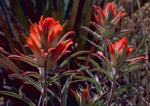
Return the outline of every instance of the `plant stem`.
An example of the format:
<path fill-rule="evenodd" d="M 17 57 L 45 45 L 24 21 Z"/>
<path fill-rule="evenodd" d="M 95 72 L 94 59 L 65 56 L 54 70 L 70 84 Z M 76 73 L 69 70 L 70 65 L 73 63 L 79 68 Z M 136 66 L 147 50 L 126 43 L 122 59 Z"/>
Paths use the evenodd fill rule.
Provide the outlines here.
<path fill-rule="evenodd" d="M 46 85 L 47 79 L 47 73 L 45 69 L 44 71 L 44 78 L 43 87 L 43 91 L 42 102 L 42 106 L 47 106 L 47 102 L 45 102 L 45 101 L 47 94 L 47 83 Z"/>
<path fill-rule="evenodd" d="M 47 106 L 47 102 L 45 102 L 47 94 L 47 73 L 46 69 L 47 71 L 46 67 L 45 65 L 45 67 L 41 67 L 40 66 L 39 71 L 42 76 L 42 82 L 43 86 L 42 93 L 42 106 Z"/>
<path fill-rule="evenodd" d="M 106 58 L 108 58 L 107 47 L 107 43 L 108 42 L 104 41 L 104 49 Z"/>
<path fill-rule="evenodd" d="M 115 86 L 116 80 L 116 71 L 115 73 L 113 81 L 111 81 L 111 89 L 110 96 L 109 97 L 107 106 L 110 106 L 111 105 L 114 93 Z M 113 70 L 115 71 L 117 70 Z"/>

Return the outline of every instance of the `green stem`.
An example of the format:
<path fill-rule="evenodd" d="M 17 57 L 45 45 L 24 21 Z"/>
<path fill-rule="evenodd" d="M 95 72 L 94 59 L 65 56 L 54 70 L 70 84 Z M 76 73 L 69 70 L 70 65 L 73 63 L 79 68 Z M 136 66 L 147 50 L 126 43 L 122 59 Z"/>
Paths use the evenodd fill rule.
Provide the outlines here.
<path fill-rule="evenodd" d="M 114 78 L 112 82 L 111 80 L 111 89 L 110 96 L 109 97 L 107 106 L 110 106 L 111 105 L 114 93 L 115 86 L 116 80 L 116 70 L 113 71 L 115 71 L 114 75 L 113 79 Z"/>
<path fill-rule="evenodd" d="M 41 67 L 39 68 L 39 72 L 42 76 L 42 82 L 41 80 L 43 88 L 42 89 L 42 106 L 47 106 L 46 98 L 47 96 L 47 82 L 46 84 L 47 80 L 47 76 L 46 65 L 45 67 Z"/>
<path fill-rule="evenodd" d="M 47 92 L 47 83 L 46 85 L 47 79 L 47 73 L 45 68 L 44 73 L 44 79 L 43 86 L 43 90 L 42 94 L 43 92 L 42 101 L 42 106 L 47 106 L 47 102 L 44 100 L 46 100 Z"/>
<path fill-rule="evenodd" d="M 104 41 L 104 49 L 106 58 L 108 58 L 107 47 L 107 43 L 108 42 Z"/>

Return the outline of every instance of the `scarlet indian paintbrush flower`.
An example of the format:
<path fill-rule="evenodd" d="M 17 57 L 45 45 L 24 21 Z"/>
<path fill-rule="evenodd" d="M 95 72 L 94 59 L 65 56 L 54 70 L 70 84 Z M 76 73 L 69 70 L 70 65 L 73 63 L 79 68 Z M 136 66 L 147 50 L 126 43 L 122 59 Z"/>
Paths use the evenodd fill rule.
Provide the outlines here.
<path fill-rule="evenodd" d="M 71 91 L 76 98 L 79 103 L 81 106 L 86 106 L 84 105 L 89 106 L 90 106 L 90 98 L 89 87 L 87 86 L 86 88 L 79 93 L 80 92 L 76 92 L 71 89 Z"/>
<path fill-rule="evenodd" d="M 108 40 L 107 40 L 109 44 L 109 49 L 111 56 L 111 60 L 113 64 L 114 65 L 118 65 L 116 64 L 121 62 L 122 63 L 132 52 L 133 51 L 132 48 L 128 47 L 126 38 L 124 36 L 119 42 L 115 42 L 115 44 L 113 44 Z"/>
<path fill-rule="evenodd" d="M 126 60 L 132 52 L 134 50 L 127 45 L 127 40 L 124 36 L 120 41 L 113 43 L 115 44 L 111 43 L 108 39 L 107 41 L 109 44 L 109 50 L 111 57 L 111 62 L 104 56 L 102 54 L 98 53 L 96 54 L 103 59 L 111 68 L 113 64 L 114 67 L 116 67 L 120 65 L 122 65 L 123 62 L 127 62 L 131 64 L 132 64 L 138 61 L 145 60 L 147 59 L 144 57 L 138 57 L 133 59 L 127 60 Z"/>
<path fill-rule="evenodd" d="M 102 10 L 100 6 L 98 6 L 94 5 L 94 8 L 96 12 L 96 14 L 94 14 L 95 19 L 97 24 L 98 24 L 104 27 L 111 24 L 117 24 L 120 20 L 120 19 L 126 15 L 126 12 L 122 13 L 121 11 L 117 14 L 115 5 L 114 5 L 110 3 L 108 3 L 105 8 L 105 10 Z"/>
<path fill-rule="evenodd" d="M 67 39 L 66 41 L 66 36 L 75 32 L 71 31 L 68 33 L 61 39 L 60 38 L 61 33 L 64 27 L 60 25 L 59 21 L 56 21 L 52 18 L 48 17 L 43 20 L 43 16 L 41 16 L 39 23 L 40 24 L 35 23 L 35 24 L 30 26 L 30 37 L 24 37 L 28 45 L 34 54 L 35 58 L 34 60 L 36 60 L 38 64 L 39 67 L 44 67 L 44 66 L 46 62 L 46 69 L 48 69 L 52 68 L 52 67 L 60 57 L 61 56 L 66 53 L 67 50 L 66 49 L 73 43 L 71 39 Z M 13 58 L 13 56 L 8 56 L 11 58 Z"/>

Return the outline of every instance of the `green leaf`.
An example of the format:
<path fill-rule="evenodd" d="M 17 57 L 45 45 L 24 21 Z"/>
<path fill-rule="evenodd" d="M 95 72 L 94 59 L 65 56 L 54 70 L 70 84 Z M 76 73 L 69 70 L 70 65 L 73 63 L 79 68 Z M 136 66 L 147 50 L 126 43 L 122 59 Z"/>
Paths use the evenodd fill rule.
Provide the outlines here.
<path fill-rule="evenodd" d="M 74 78 L 75 78 L 88 81 L 94 84 L 97 90 L 98 94 L 100 94 L 100 89 L 103 93 L 104 92 L 103 88 L 93 79 L 83 76 L 74 76 Z"/>
<path fill-rule="evenodd" d="M 75 97 L 78 103 L 80 104 L 80 95 L 74 91 L 75 90 L 70 89 L 71 92 Z"/>
<path fill-rule="evenodd" d="M 7 91 L 0 91 L 1 94 L 13 97 L 21 100 L 25 102 L 30 106 L 36 106 L 34 103 L 27 98 L 16 93 L 11 92 Z"/>
<path fill-rule="evenodd" d="M 126 74 L 133 71 L 145 68 L 145 66 L 143 65 L 137 65 L 139 66 L 135 66 L 128 68 L 122 72 L 118 75 L 117 74 L 117 78 L 119 78 L 125 74 Z"/>
<path fill-rule="evenodd" d="M 96 28 L 102 35 L 104 33 L 105 29 L 99 25 L 94 22 L 90 21 L 92 22 L 89 23 L 96 27 Z"/>
<path fill-rule="evenodd" d="M 67 104 L 68 92 L 69 86 L 73 78 L 73 76 L 76 74 L 72 74 L 67 80 L 64 86 L 63 87 L 61 93 L 62 91 L 63 97 L 63 106 L 66 106 Z"/>
<path fill-rule="evenodd" d="M 83 60 L 85 60 L 91 62 L 95 67 L 100 68 L 99 64 L 92 59 L 87 57 L 78 57 L 78 59 Z"/>
<path fill-rule="evenodd" d="M 89 22 L 91 19 L 93 8 L 94 1 L 92 0 L 85 0 L 84 5 L 83 7 L 81 16 L 80 21 L 81 21 L 83 22 L 79 25 L 82 25 L 86 27 L 89 27 Z M 86 48 L 86 41 L 83 40 L 81 36 L 84 36 L 86 39 L 88 35 L 88 32 L 85 30 L 81 30 L 80 28 L 81 32 L 79 36 L 78 43 L 79 44 L 77 48 L 78 50 L 79 51 L 87 49 Z M 86 10 L 85 8 L 86 6 Z"/>
<path fill-rule="evenodd" d="M 139 96 L 138 95 L 140 96 L 142 94 L 136 93 L 129 93 L 129 94 L 121 96 L 122 97 L 118 97 L 120 98 L 114 101 L 115 104 L 120 102 L 124 100 L 129 97 L 134 97 L 135 95 Z"/>
<path fill-rule="evenodd" d="M 42 93 L 42 86 L 36 82 L 32 79 L 28 77 L 24 77 L 23 80 L 27 82 L 26 83 L 31 85 L 35 87 L 38 91 Z M 47 89 L 47 92 L 51 94 L 53 96 L 59 101 L 60 101 L 59 97 L 55 94 L 49 89 Z M 9 77 L 20 78 L 20 76 L 15 74 L 14 74 Z"/>
<path fill-rule="evenodd" d="M 22 70 L 18 67 L 10 60 L 2 54 L 0 52 L 0 63 L 3 67 L 4 68 L 9 72 L 12 73 L 20 73 L 24 71 Z"/>
<path fill-rule="evenodd" d="M 101 95 L 91 102 L 91 106 L 95 106 L 96 103 L 109 92 L 107 91 L 105 92 Z"/>
<path fill-rule="evenodd" d="M 32 58 L 28 56 L 24 55 L 21 53 L 16 49 L 15 50 L 19 55 L 20 56 L 16 55 L 12 55 L 8 56 L 8 58 L 13 59 L 15 59 L 23 61 L 35 67 L 38 67 L 38 65 L 37 61 L 36 61 Z"/>
<path fill-rule="evenodd" d="M 88 28 L 83 26 L 81 26 L 81 28 L 86 30 L 87 31 L 92 35 L 98 39 L 100 39 L 101 41 L 102 37 L 102 36 Z"/>
<path fill-rule="evenodd" d="M 112 35 L 112 36 L 120 36 L 134 31 L 134 29 L 125 29 L 125 30 L 121 30 L 120 32 L 118 32 Z M 110 36 L 111 36 L 111 35 Z"/>
<path fill-rule="evenodd" d="M 61 74 L 55 76 L 50 79 L 48 83 L 49 84 L 53 82 L 57 82 L 55 81 L 65 76 L 72 74 L 82 74 L 82 72 L 80 71 L 75 70 L 71 70 L 66 72 L 65 72 Z"/>
<path fill-rule="evenodd" d="M 79 1 L 81 0 L 73 0 L 73 2 L 70 15 L 69 24 L 70 29 L 72 30 L 75 24 L 76 19 L 78 10 L 77 6 L 78 8 L 79 4 Z"/>
<path fill-rule="evenodd" d="M 63 0 L 59 0 L 58 2 L 57 0 L 57 18 L 60 22 L 62 25 L 64 22 L 64 11 L 63 4 Z"/>
<path fill-rule="evenodd" d="M 112 70 L 113 66 L 111 63 L 106 57 L 99 53 L 95 54 L 93 52 L 93 55 L 99 58 L 106 66 L 107 68 L 108 66 L 109 70 L 114 71 Z M 97 56 L 97 54 L 98 54 L 98 55 Z"/>
<path fill-rule="evenodd" d="M 104 73 L 112 82 L 113 78 L 111 76 L 106 70 L 98 68 L 93 69 L 89 70 L 93 72 L 94 71 L 98 71 Z"/>
<path fill-rule="evenodd" d="M 47 88 L 47 92 L 57 99 L 60 103 L 61 102 L 60 98 L 52 91 L 51 90 Z"/>
<path fill-rule="evenodd" d="M 39 79 L 41 78 L 41 75 L 39 73 L 31 71 L 27 71 L 22 74 L 20 76 L 21 79 L 28 76 L 31 76 L 36 78 Z"/>
<path fill-rule="evenodd" d="M 95 43 L 88 39 L 83 36 L 81 36 L 81 37 L 93 45 L 99 49 L 99 50 L 104 51 L 102 47 L 101 47 Z"/>
<path fill-rule="evenodd" d="M 41 92 L 42 88 L 43 87 L 32 79 L 28 77 L 23 77 L 23 80 L 27 82 L 26 83 L 31 85 L 35 87 L 37 90 Z M 14 74 L 12 74 L 8 77 L 20 78 L 20 75 Z"/>
<path fill-rule="evenodd" d="M 60 64 L 60 67 L 62 67 L 66 64 L 74 57 L 82 54 L 89 53 L 89 51 L 81 51 L 77 52 L 73 54 L 70 56 Z"/>

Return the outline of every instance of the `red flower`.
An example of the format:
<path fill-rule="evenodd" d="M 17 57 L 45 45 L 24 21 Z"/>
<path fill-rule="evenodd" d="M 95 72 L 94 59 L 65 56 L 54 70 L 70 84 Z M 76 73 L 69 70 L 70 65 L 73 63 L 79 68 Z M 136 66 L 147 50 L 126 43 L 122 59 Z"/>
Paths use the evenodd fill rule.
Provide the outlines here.
<path fill-rule="evenodd" d="M 81 91 L 81 97 L 87 100 L 88 102 L 89 96 L 89 89 L 87 85 L 86 89 L 83 90 L 85 91 Z"/>
<path fill-rule="evenodd" d="M 98 24 L 104 27 L 105 26 L 109 25 L 110 23 L 115 24 L 117 24 L 120 20 L 122 17 L 126 15 L 126 13 L 122 13 L 121 10 L 117 15 L 116 13 L 116 9 L 115 5 L 114 5 L 110 3 L 109 2 L 105 8 L 105 10 L 102 10 L 100 6 L 98 6 L 94 5 L 94 8 L 96 12 L 96 14 L 94 14 L 95 19 L 97 24 Z"/>
<path fill-rule="evenodd" d="M 60 24 L 58 20 L 57 23 L 54 19 L 49 17 L 43 20 L 43 16 L 42 15 L 38 26 L 36 23 L 32 26 L 30 26 L 30 36 L 32 37 L 25 38 L 27 43 L 34 54 L 36 58 L 39 63 L 40 66 L 42 66 L 44 65 L 44 61 L 43 58 L 47 59 L 48 56 L 47 64 L 47 68 L 51 68 L 54 64 L 59 58 L 62 54 L 64 54 L 66 49 L 72 44 L 72 42 L 71 40 L 61 41 L 58 42 L 58 41 L 60 37 L 61 31 L 62 33 L 63 28 Z"/>
<path fill-rule="evenodd" d="M 61 56 L 66 53 L 67 53 L 67 50 L 66 50 L 73 42 L 72 43 L 71 39 L 66 40 L 67 36 L 70 34 L 75 33 L 73 32 L 68 32 L 64 37 L 60 39 L 60 35 L 63 29 L 64 28 L 60 25 L 59 21 L 56 21 L 52 18 L 48 17 L 43 20 L 43 16 L 41 16 L 39 23 L 40 24 L 35 23 L 34 25 L 30 26 L 30 37 L 26 37 L 24 36 L 25 39 L 32 52 L 33 52 L 35 57 L 34 61 L 36 60 L 39 66 L 42 67 L 43 67 L 45 62 L 47 63 L 46 66 L 47 69 L 52 68 L 52 67 L 60 57 Z M 28 60 L 26 59 L 21 59 L 23 60 Z M 10 57 L 13 58 L 13 56 Z M 28 61 L 24 61 L 26 62 Z M 16 59 L 16 56 L 15 57 Z"/>
<path fill-rule="evenodd" d="M 115 44 L 113 44 L 108 40 L 107 40 L 109 44 L 109 50 L 111 54 L 111 58 L 113 65 L 116 65 L 118 61 L 119 62 L 123 62 L 132 52 L 133 51 L 132 48 L 128 47 L 126 38 L 124 36 L 119 42 L 115 42 Z"/>

